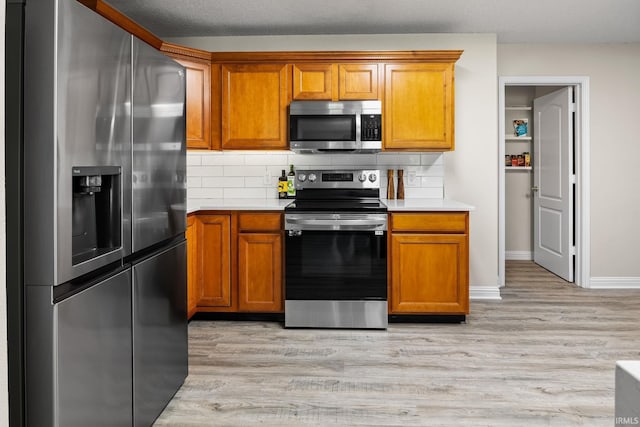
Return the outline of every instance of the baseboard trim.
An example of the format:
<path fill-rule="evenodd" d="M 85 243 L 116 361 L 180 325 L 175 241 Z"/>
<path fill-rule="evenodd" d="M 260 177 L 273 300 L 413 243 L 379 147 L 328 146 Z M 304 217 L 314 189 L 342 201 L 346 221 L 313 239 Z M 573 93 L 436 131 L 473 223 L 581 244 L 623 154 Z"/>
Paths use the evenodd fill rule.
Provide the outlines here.
<path fill-rule="evenodd" d="M 500 288 L 496 286 L 495 287 L 489 286 L 471 286 L 469 289 L 469 296 L 471 300 L 501 300 L 500 292 Z"/>
<path fill-rule="evenodd" d="M 533 260 L 533 253 L 530 251 L 505 251 L 505 260 Z"/>
<path fill-rule="evenodd" d="M 589 288 L 592 289 L 640 289 L 640 277 L 591 277 L 590 279 Z"/>

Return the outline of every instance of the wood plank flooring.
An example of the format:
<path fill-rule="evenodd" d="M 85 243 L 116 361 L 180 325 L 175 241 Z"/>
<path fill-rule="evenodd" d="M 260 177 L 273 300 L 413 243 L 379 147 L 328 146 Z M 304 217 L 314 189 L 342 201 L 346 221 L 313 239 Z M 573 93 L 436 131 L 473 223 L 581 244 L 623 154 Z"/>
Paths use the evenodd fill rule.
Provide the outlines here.
<path fill-rule="evenodd" d="M 391 324 L 387 331 L 285 329 L 277 322 L 195 321 L 189 324 L 189 377 L 156 422 L 155 426 L 335 426 L 610 426 L 614 424 L 614 381 L 615 361 L 625 359 L 640 359 L 640 290 L 586 290 L 567 283 L 530 262 L 512 261 L 507 263 L 507 287 L 502 291 L 503 301 L 472 301 L 467 324 Z"/>

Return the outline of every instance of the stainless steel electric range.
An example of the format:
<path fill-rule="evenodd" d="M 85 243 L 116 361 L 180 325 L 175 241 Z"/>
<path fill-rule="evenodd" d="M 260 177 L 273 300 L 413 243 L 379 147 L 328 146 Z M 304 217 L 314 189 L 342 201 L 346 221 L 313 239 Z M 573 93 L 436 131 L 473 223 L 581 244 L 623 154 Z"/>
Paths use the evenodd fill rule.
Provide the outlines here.
<path fill-rule="evenodd" d="M 285 208 L 285 327 L 349 328 L 364 328 L 385 329 L 388 323 L 387 304 L 387 207 L 379 201 L 380 183 L 380 170 L 297 170 L 295 179 L 296 200 Z"/>

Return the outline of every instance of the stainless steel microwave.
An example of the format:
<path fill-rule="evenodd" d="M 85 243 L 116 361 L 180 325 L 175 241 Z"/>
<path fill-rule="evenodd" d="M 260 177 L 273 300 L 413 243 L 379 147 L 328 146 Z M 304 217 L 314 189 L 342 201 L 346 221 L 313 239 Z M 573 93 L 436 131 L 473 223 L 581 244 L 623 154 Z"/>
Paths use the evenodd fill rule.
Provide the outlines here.
<path fill-rule="evenodd" d="M 382 128 L 381 101 L 375 100 L 365 101 L 292 101 L 290 105 L 289 124 L 289 141 L 291 150 L 300 153 L 372 153 L 380 151 L 382 147 Z"/>

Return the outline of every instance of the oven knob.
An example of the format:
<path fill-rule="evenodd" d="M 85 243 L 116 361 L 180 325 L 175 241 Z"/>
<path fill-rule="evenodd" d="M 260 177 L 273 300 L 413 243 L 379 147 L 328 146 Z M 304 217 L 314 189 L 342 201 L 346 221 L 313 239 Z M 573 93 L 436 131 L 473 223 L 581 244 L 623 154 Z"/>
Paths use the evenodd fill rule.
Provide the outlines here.
<path fill-rule="evenodd" d="M 367 176 L 365 176 L 367 175 L 363 172 L 359 174 L 358 179 L 361 183 L 362 182 L 366 181 Z"/>
<path fill-rule="evenodd" d="M 310 173 L 308 177 L 310 183 L 311 182 L 315 182 L 317 178 L 315 174 L 314 173 Z"/>
<path fill-rule="evenodd" d="M 298 179 L 300 182 L 304 182 L 306 179 L 307 178 L 305 174 L 304 173 L 300 173 L 299 175 L 298 173 Z"/>
<path fill-rule="evenodd" d="M 369 175 L 369 181 L 373 183 L 374 182 L 376 181 L 377 177 L 375 173 L 371 173 L 373 174 Z"/>

